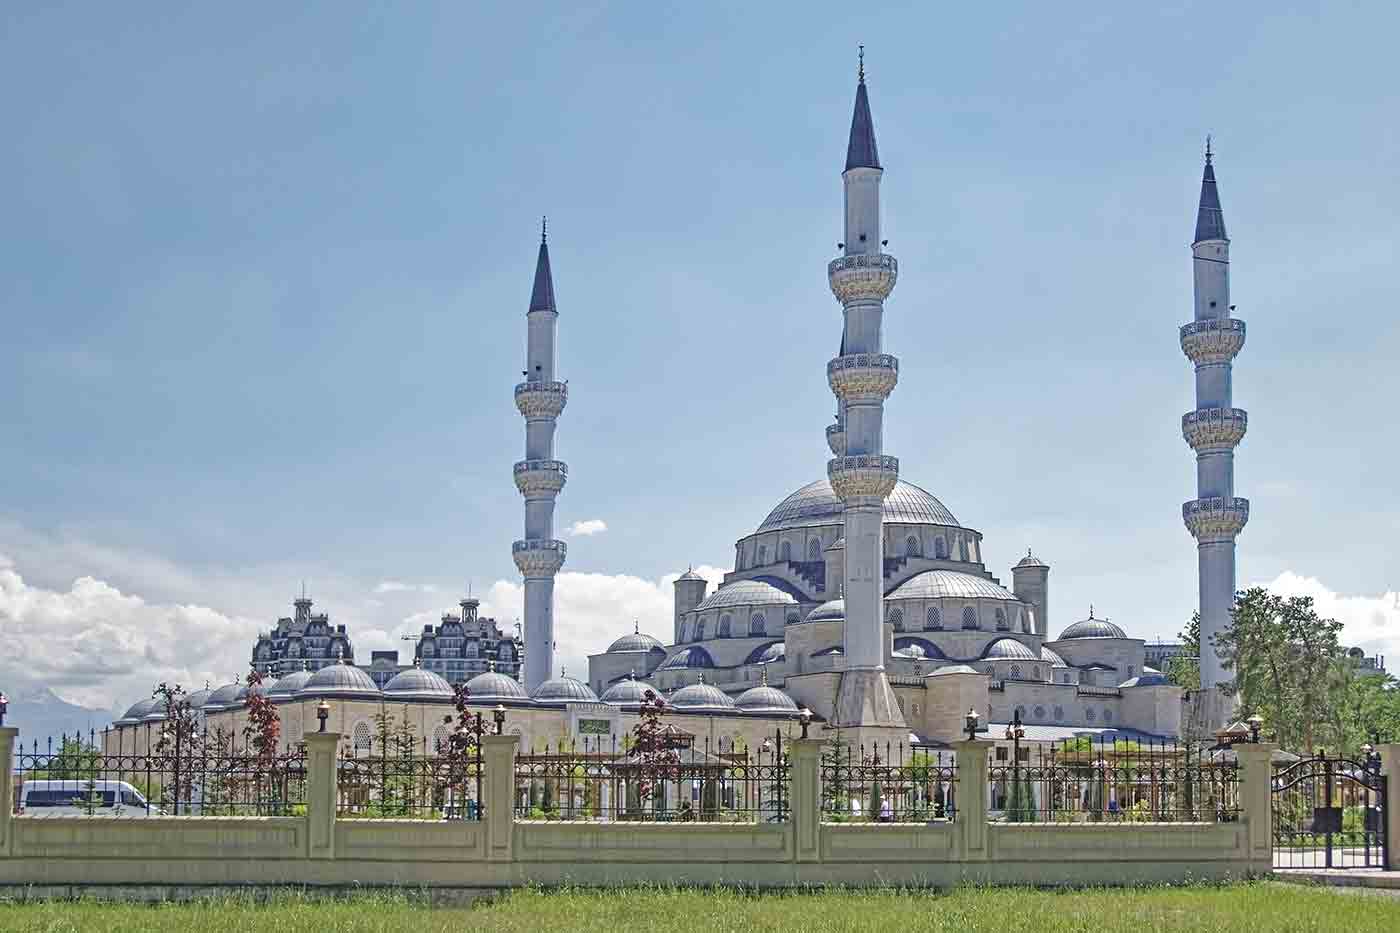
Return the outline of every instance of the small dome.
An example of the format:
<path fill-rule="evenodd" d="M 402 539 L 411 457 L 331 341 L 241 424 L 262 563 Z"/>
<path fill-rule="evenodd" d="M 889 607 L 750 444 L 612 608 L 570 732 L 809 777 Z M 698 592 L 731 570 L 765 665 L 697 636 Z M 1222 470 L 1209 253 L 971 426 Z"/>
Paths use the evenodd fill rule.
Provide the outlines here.
<path fill-rule="evenodd" d="M 601 698 L 602 702 L 618 705 L 626 706 L 641 705 L 646 699 L 645 694 L 649 691 L 659 698 L 662 694 L 647 682 L 629 677 L 610 686 L 603 694 Z"/>
<path fill-rule="evenodd" d="M 342 662 L 328 665 L 315 672 L 303 689 L 299 692 L 299 696 L 332 696 L 377 698 L 381 696 L 381 692 L 369 675 L 359 668 Z"/>
<path fill-rule="evenodd" d="M 117 725 L 126 725 L 138 723 L 154 708 L 159 701 L 154 698 L 147 698 L 134 704 L 119 718 L 113 723 Z"/>
<path fill-rule="evenodd" d="M 467 681 L 466 686 L 470 702 L 529 702 L 529 698 L 520 682 L 504 673 L 489 671 L 477 675 Z"/>
<path fill-rule="evenodd" d="M 892 652 L 892 656 L 912 660 L 921 660 L 926 657 L 926 653 L 922 646 L 916 644 L 912 644 L 905 647 L 896 649 Z"/>
<path fill-rule="evenodd" d="M 1041 651 L 1041 660 L 1050 664 L 1054 667 L 1067 667 L 1069 666 L 1062 657 L 1058 653 L 1047 647 L 1042 646 Z"/>
<path fill-rule="evenodd" d="M 990 644 L 982 656 L 983 659 L 992 660 L 1039 660 L 1038 655 L 1023 643 L 1013 638 L 1004 637 L 997 639 Z"/>
<path fill-rule="evenodd" d="M 660 668 L 667 670 L 694 668 L 714 668 L 715 664 L 711 655 L 707 650 L 699 646 L 691 646 L 680 650 L 671 656 Z"/>
<path fill-rule="evenodd" d="M 1048 568 L 1048 565 L 1036 558 L 1028 548 L 1027 555 L 1023 558 L 1015 565 L 1015 569 L 1032 568 Z"/>
<path fill-rule="evenodd" d="M 703 577 L 690 568 L 687 572 L 678 577 L 676 582 L 688 581 L 693 582 L 706 582 L 704 577 Z"/>
<path fill-rule="evenodd" d="M 901 636 L 894 639 L 893 646 L 897 655 L 911 659 L 944 659 L 945 656 L 938 646 L 928 639 L 917 636 Z M 905 653 L 899 655 L 900 651 Z"/>
<path fill-rule="evenodd" d="M 695 611 L 702 611 L 730 607 L 757 605 L 795 604 L 799 601 L 789 592 L 763 580 L 751 579 L 736 581 L 723 586 L 707 597 L 696 607 Z"/>
<path fill-rule="evenodd" d="M 742 711 L 754 713 L 795 713 L 799 710 L 796 702 L 782 691 L 765 683 L 746 690 L 735 700 L 733 705 Z"/>
<path fill-rule="evenodd" d="M 241 686 L 236 695 L 234 702 L 236 706 L 245 706 L 250 695 L 257 696 L 266 695 L 269 688 L 266 683 L 262 683 L 251 686 L 245 684 Z"/>
<path fill-rule="evenodd" d="M 675 708 L 692 711 L 721 710 L 729 710 L 735 708 L 735 702 L 720 689 L 701 680 L 700 682 L 680 689 L 670 697 L 668 703 Z"/>
<path fill-rule="evenodd" d="M 265 695 L 275 702 L 289 699 L 307 685 L 313 675 L 310 670 L 298 670 L 285 675 L 270 686 Z"/>
<path fill-rule="evenodd" d="M 809 622 L 844 621 L 844 599 L 838 598 L 821 604 L 812 610 L 803 621 Z"/>
<path fill-rule="evenodd" d="M 385 684 L 383 691 L 386 698 L 428 700 L 454 700 L 455 691 L 449 682 L 437 674 L 430 671 L 414 667 L 398 673 Z"/>
<path fill-rule="evenodd" d="M 541 683 L 531 698 L 539 702 L 569 702 L 573 701 L 594 702 L 598 701 L 598 697 L 587 684 L 561 673 L 559 677 Z"/>
<path fill-rule="evenodd" d="M 1165 676 L 1158 672 L 1149 673 L 1145 672 L 1139 676 L 1130 679 L 1119 685 L 1122 688 L 1157 686 L 1171 685 L 1171 681 Z"/>
<path fill-rule="evenodd" d="M 610 654 L 630 652 L 664 652 L 664 646 L 659 640 L 647 634 L 635 631 L 617 639 L 607 648 L 606 653 Z"/>
<path fill-rule="evenodd" d="M 786 646 L 784 641 L 776 641 L 757 647 L 746 659 L 744 664 L 766 664 L 785 659 Z"/>
<path fill-rule="evenodd" d="M 939 676 L 959 674 L 978 674 L 982 673 L 966 664 L 955 664 L 940 668 L 934 671 L 931 676 Z"/>
<path fill-rule="evenodd" d="M 206 699 L 203 706 L 204 711 L 216 711 L 229 708 L 235 705 L 242 686 L 238 681 L 216 688 Z"/>
<path fill-rule="evenodd" d="M 1127 638 L 1125 632 L 1119 627 L 1106 619 L 1098 619 L 1094 618 L 1091 611 L 1090 618 L 1071 624 L 1060 634 L 1060 640 L 1064 640 L 1084 638 Z"/>

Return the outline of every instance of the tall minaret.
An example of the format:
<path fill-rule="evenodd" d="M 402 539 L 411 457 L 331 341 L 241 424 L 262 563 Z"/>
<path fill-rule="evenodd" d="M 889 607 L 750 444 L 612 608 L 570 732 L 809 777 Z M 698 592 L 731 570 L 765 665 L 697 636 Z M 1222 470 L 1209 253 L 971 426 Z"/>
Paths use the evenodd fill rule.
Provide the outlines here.
<path fill-rule="evenodd" d="M 1196 408 L 1182 417 L 1182 434 L 1197 456 L 1198 497 L 1182 505 L 1183 521 L 1198 543 L 1199 581 L 1199 610 L 1201 621 L 1201 686 L 1210 708 L 1203 711 L 1209 727 L 1220 727 L 1229 706 L 1214 688 L 1230 680 L 1211 639 L 1229 629 L 1236 585 L 1235 540 L 1249 518 L 1249 501 L 1234 495 L 1233 455 L 1247 428 L 1247 413 L 1232 406 L 1232 362 L 1245 342 L 1245 323 L 1232 317 L 1229 293 L 1229 249 L 1208 140 L 1193 248 L 1195 320 L 1179 329 L 1182 349 L 1195 366 Z"/>
<path fill-rule="evenodd" d="M 554 644 L 553 581 L 566 556 L 566 544 L 554 538 L 553 519 L 555 500 L 567 478 L 567 465 L 554 458 L 554 437 L 557 419 L 567 401 L 567 383 L 555 381 L 557 313 L 544 222 L 527 319 L 528 336 L 525 381 L 515 387 L 515 402 L 526 422 L 525 459 L 514 465 L 514 480 L 525 501 L 524 538 L 513 543 L 513 558 L 524 579 L 524 686 L 529 693 L 552 676 Z"/>
<path fill-rule="evenodd" d="M 864 76 L 863 48 L 843 181 L 845 202 L 844 254 L 827 267 L 831 289 L 844 308 L 844 321 L 840 355 L 827 364 L 828 381 L 838 400 L 838 431 L 827 431 L 835 457 L 828 462 L 828 475 L 835 494 L 843 500 L 845 551 L 843 591 L 845 602 L 844 655 L 846 668 L 838 691 L 835 726 L 904 727 L 904 720 L 884 673 L 882 503 L 898 481 L 898 459 L 882 454 L 883 403 L 897 384 L 898 359 L 881 351 L 883 303 L 896 282 L 897 262 L 881 251 L 879 186 L 882 177 Z"/>

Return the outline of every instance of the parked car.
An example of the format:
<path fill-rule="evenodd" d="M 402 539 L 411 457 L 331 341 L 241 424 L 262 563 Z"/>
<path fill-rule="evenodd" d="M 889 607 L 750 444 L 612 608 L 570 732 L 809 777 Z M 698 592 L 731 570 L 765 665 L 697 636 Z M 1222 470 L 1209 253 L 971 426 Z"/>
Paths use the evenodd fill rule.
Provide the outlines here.
<path fill-rule="evenodd" d="M 41 780 L 26 780 L 20 789 L 17 814 L 34 817 L 104 816 L 123 816 L 141 818 L 162 815 L 164 811 L 149 804 L 145 797 L 128 782 L 104 779 L 84 780 Z"/>

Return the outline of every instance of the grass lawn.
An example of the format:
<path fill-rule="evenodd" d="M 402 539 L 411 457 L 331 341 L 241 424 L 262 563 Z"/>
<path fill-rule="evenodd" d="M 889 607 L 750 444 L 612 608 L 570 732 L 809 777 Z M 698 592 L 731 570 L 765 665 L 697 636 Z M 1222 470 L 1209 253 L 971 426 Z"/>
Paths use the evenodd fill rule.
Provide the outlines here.
<path fill-rule="evenodd" d="M 724 890 L 667 889 L 519 891 L 495 901 L 468 908 L 430 908 L 403 896 L 370 894 L 337 901 L 289 895 L 264 904 L 238 899 L 158 906 L 62 902 L 31 904 L 0 903 L 0 931 L 7 933 L 163 933 L 358 931 L 380 933 L 484 930 L 493 933 L 545 933 L 558 930 L 704 933 L 708 931 L 768 931 L 923 930 L 968 933 L 1030 933 L 1037 931 L 1100 933 L 1151 933 L 1155 931 L 1328 931 L 1394 933 L 1400 929 L 1400 899 L 1269 883 L 1250 884 L 1056 892 L 1025 889 L 959 889 L 948 893 L 885 891 L 832 891 L 750 894 Z"/>

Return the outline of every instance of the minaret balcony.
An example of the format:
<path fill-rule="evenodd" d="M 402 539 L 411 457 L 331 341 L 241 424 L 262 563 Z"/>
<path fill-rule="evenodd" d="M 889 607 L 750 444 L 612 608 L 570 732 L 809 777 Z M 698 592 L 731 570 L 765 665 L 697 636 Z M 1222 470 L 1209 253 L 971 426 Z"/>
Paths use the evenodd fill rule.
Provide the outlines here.
<path fill-rule="evenodd" d="M 857 455 L 853 456 L 839 456 L 829 460 L 827 470 L 830 483 L 836 496 L 846 502 L 855 499 L 868 499 L 883 500 L 894 488 L 898 480 L 899 462 L 897 457 L 882 455 Z"/>
<path fill-rule="evenodd" d="M 549 539 L 516 540 L 512 546 L 512 556 L 519 572 L 526 578 L 542 578 L 553 577 L 560 569 L 565 561 L 567 548 L 565 542 Z"/>
<path fill-rule="evenodd" d="M 1183 521 L 1192 535 L 1201 543 L 1214 542 L 1232 542 L 1245 526 L 1249 517 L 1249 500 L 1237 497 L 1212 497 L 1186 501 L 1182 507 Z"/>
<path fill-rule="evenodd" d="M 567 403 L 568 391 L 567 383 L 556 381 L 528 381 L 515 386 L 514 395 L 517 408 L 526 419 L 532 420 L 558 417 Z"/>
<path fill-rule="evenodd" d="M 828 382 L 835 395 L 843 401 L 874 400 L 884 401 L 894 389 L 898 379 L 898 358 L 889 354 L 860 353 L 841 356 L 829 361 L 827 368 Z"/>
<path fill-rule="evenodd" d="M 839 422 L 826 426 L 826 436 L 828 445 L 832 453 L 838 457 L 844 456 L 846 444 L 845 426 Z"/>
<path fill-rule="evenodd" d="M 861 301 L 883 301 L 893 289 L 897 278 L 897 262 L 893 256 L 879 253 L 866 255 L 854 255 L 839 257 L 830 262 L 828 268 L 829 283 L 833 294 L 843 305 Z"/>
<path fill-rule="evenodd" d="M 1232 449 L 1239 444 L 1246 432 L 1248 419 L 1246 412 L 1242 409 L 1226 407 L 1197 409 L 1182 416 L 1182 434 L 1189 446 L 1198 452 L 1204 449 Z"/>
<path fill-rule="evenodd" d="M 1196 366 L 1231 362 L 1245 344 L 1246 331 L 1245 322 L 1235 319 L 1217 319 L 1190 322 L 1180 328 L 1180 339 L 1183 352 Z"/>
<path fill-rule="evenodd" d="M 556 495 L 561 491 L 567 481 L 567 466 L 564 462 L 556 460 L 538 459 L 518 461 L 514 466 L 514 477 L 518 490 L 527 498 L 538 498 Z"/>

